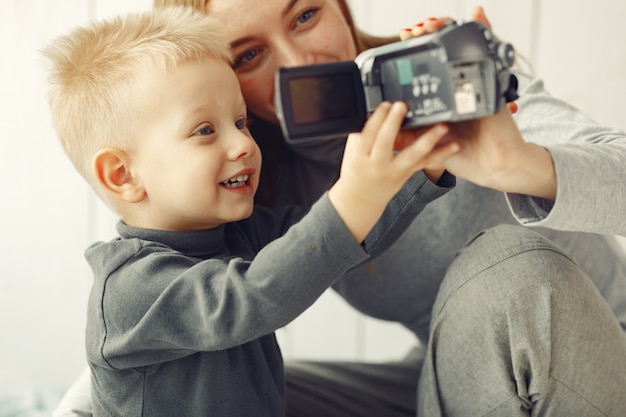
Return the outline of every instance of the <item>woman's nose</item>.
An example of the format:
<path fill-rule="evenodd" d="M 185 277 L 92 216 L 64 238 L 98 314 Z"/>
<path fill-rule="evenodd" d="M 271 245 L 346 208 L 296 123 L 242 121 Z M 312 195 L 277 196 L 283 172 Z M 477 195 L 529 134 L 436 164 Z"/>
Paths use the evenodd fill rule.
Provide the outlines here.
<path fill-rule="evenodd" d="M 276 56 L 276 60 L 279 67 L 291 67 L 307 65 L 316 63 L 315 54 L 310 51 L 310 45 L 299 45 L 295 43 L 290 42 L 277 45 L 275 52 Z"/>

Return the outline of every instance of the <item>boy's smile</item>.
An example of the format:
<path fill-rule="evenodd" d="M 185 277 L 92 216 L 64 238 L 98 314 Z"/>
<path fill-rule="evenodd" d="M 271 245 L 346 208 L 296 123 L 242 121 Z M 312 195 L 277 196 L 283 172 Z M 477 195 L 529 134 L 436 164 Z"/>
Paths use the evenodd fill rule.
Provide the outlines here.
<path fill-rule="evenodd" d="M 146 195 L 131 225 L 140 227 L 164 230 L 197 230 L 211 228 L 248 217 L 252 212 L 254 194 L 258 186 L 261 166 L 261 154 L 247 127 L 247 110 L 235 74 L 226 62 L 212 58 L 204 58 L 198 61 L 187 61 L 162 71 L 150 69 L 139 81 L 138 102 L 134 104 L 141 110 L 137 126 L 147 126 L 140 129 L 139 139 L 130 152 L 133 177 L 144 186 Z"/>
<path fill-rule="evenodd" d="M 228 180 L 220 182 L 222 186 L 234 192 L 241 193 L 241 194 L 254 193 L 254 190 L 250 182 L 250 177 L 255 174 L 253 170 L 246 170 L 231 178 Z"/>

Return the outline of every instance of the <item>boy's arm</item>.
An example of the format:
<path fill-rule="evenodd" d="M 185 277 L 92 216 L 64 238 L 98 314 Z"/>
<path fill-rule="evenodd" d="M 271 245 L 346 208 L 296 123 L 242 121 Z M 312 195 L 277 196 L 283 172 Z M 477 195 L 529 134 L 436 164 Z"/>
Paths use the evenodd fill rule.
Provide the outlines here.
<path fill-rule="evenodd" d="M 452 189 L 456 184 L 456 177 L 446 172 L 442 175 L 437 184 L 433 184 L 422 172 L 418 172 L 412 177 L 390 202 L 382 216 L 364 240 L 363 247 L 374 258 L 387 249 L 406 231 L 410 224 L 425 207 L 430 202 L 440 197 Z"/>
<path fill-rule="evenodd" d="M 239 239 L 240 247 L 230 247 L 236 253 L 218 258 L 204 260 L 188 256 L 165 245 L 130 237 L 93 245 L 86 252 L 87 259 L 94 270 L 94 284 L 89 298 L 86 343 L 88 360 L 94 365 L 110 369 L 124 369 L 154 365 L 184 357 L 199 352 L 217 351 L 239 346 L 268 334 L 284 326 L 304 311 L 329 287 L 348 270 L 364 262 L 369 256 L 345 227 L 325 195 L 316 203 L 302 220 L 291 227 L 284 236 L 267 245 L 255 255 L 243 238 Z"/>

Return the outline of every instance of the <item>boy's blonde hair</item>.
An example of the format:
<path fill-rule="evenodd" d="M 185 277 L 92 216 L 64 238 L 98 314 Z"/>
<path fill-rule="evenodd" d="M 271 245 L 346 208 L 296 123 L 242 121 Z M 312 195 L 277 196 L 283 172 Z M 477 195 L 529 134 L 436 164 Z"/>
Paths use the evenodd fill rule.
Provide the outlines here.
<path fill-rule="evenodd" d="M 49 102 L 56 131 L 64 150 L 81 175 L 97 190 L 96 181 L 92 171 L 92 159 L 100 149 L 108 148 L 129 149 L 138 133 L 134 115 L 139 109 L 133 109 L 134 85 L 142 74 L 155 68 L 162 70 L 187 60 L 201 59 L 208 56 L 231 62 L 230 48 L 224 40 L 215 20 L 192 8 L 180 7 L 168 7 L 141 14 L 132 14 L 98 22 L 86 27 L 78 28 L 67 35 L 58 38 L 42 51 L 51 63 Z"/>

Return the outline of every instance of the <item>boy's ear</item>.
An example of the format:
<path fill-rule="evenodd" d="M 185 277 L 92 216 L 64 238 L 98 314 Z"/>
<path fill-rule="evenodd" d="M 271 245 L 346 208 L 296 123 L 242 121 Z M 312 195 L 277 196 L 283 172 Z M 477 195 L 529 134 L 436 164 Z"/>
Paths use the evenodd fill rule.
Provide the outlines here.
<path fill-rule="evenodd" d="M 139 180 L 133 176 L 129 166 L 130 159 L 127 153 L 118 149 L 107 148 L 99 151 L 94 158 L 93 163 L 93 170 L 97 181 L 107 192 L 116 198 L 131 203 L 136 203 L 142 201 L 146 195 L 145 189 Z"/>

